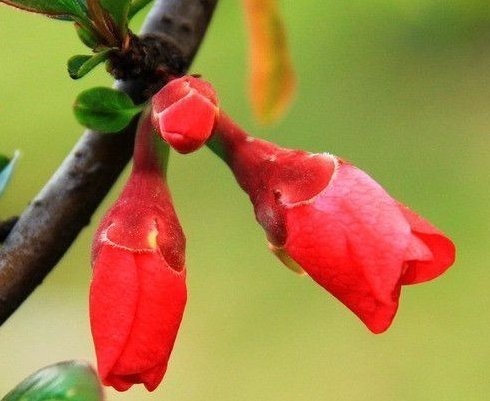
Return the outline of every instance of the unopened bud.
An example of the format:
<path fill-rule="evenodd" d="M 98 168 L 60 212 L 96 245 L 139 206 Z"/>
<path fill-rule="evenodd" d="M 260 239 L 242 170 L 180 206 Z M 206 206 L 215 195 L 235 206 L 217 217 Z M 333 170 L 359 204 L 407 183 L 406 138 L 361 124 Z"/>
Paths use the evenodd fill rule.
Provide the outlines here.
<path fill-rule="evenodd" d="M 210 84 L 198 78 L 191 76 L 185 76 L 180 78 L 173 80 L 163 87 L 152 99 L 152 121 L 154 127 L 162 138 L 172 147 L 181 153 L 190 153 L 200 148 L 211 136 L 216 119 L 219 115 L 218 100 L 215 92 Z"/>

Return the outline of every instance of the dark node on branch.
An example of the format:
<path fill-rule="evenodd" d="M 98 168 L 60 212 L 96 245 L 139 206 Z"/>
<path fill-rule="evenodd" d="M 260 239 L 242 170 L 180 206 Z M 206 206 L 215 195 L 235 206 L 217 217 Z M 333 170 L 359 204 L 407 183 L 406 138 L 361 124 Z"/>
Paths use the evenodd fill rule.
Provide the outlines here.
<path fill-rule="evenodd" d="M 207 9 L 214 8 L 215 4 L 216 4 L 216 0 L 200 0 L 200 2 L 204 9 Z"/>
<path fill-rule="evenodd" d="M 138 79 L 146 82 L 150 88 L 153 84 L 167 81 L 169 77 L 183 75 L 190 62 L 187 58 L 183 56 L 183 50 L 170 38 L 163 34 L 157 35 L 147 35 L 140 37 L 131 34 L 129 44 L 126 49 L 116 52 L 110 56 L 108 71 L 118 80 Z"/>
<path fill-rule="evenodd" d="M 0 221 L 0 243 L 4 242 L 10 232 L 11 231 L 18 220 L 18 216 L 15 216 L 3 221 Z"/>

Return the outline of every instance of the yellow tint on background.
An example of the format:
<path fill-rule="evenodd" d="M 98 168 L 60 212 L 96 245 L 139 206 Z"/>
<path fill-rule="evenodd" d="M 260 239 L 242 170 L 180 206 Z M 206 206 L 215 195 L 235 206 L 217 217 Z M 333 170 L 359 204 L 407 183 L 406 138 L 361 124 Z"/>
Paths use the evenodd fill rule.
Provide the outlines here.
<path fill-rule="evenodd" d="M 287 41 L 286 27 L 281 16 L 278 0 L 243 0 L 248 33 L 249 47 L 249 63 L 250 96 L 254 112 L 259 121 L 263 123 L 270 123 L 282 117 L 285 111 L 291 103 L 295 87 L 295 75 L 288 48 Z"/>

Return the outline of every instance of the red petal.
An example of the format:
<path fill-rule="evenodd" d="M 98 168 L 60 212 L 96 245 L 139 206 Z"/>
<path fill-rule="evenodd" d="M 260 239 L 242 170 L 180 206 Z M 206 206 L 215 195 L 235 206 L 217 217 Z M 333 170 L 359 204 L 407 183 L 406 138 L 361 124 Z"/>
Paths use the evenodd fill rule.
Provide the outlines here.
<path fill-rule="evenodd" d="M 140 373 L 124 375 L 117 375 L 113 374 L 109 375 L 104 384 L 106 385 L 110 385 L 118 391 L 125 391 L 129 389 L 133 384 L 139 383 L 143 383 L 147 389 L 150 392 L 155 390 L 161 382 L 165 373 L 166 369 L 166 363 L 162 366 L 158 365 L 144 372 Z"/>
<path fill-rule="evenodd" d="M 209 101 L 215 105 L 218 105 L 219 101 L 215 90 L 211 84 L 207 82 L 202 79 L 191 76 L 186 76 L 185 78 L 189 83 L 190 87 L 198 93 L 209 100 Z"/>
<path fill-rule="evenodd" d="M 152 98 L 152 123 L 161 136 L 173 147 L 181 153 L 188 153 L 198 149 L 210 136 L 217 116 L 219 112 L 216 93 L 210 84 L 198 78 L 186 76 L 174 80 L 165 86 Z"/>
<path fill-rule="evenodd" d="M 191 92 L 198 93 L 205 99 L 214 105 L 218 105 L 218 100 L 216 92 L 212 86 L 212 85 L 202 79 L 191 76 L 183 76 L 183 77 L 172 80 L 153 96 L 152 103 L 153 115 L 157 114 L 176 103 Z"/>
<path fill-rule="evenodd" d="M 149 392 L 154 391 L 161 382 L 163 378 L 167 368 L 167 362 L 169 361 L 165 361 L 161 365 L 157 365 L 153 368 L 150 369 L 144 372 L 139 375 L 140 382 L 144 383 L 144 385 Z"/>
<path fill-rule="evenodd" d="M 348 164 L 341 164 L 334 174 L 328 186 L 315 200 L 312 204 L 293 207 L 287 211 L 287 224 L 288 236 L 285 248 L 310 276 L 347 306 L 375 333 L 380 333 L 388 328 L 397 310 L 403 262 L 410 238 L 410 228 L 400 212 L 395 201 L 375 181 L 362 171 Z"/>
<path fill-rule="evenodd" d="M 430 249 L 426 246 L 424 242 L 416 236 L 412 234 L 410 240 L 410 242 L 405 255 L 405 260 L 410 262 L 415 260 L 420 261 L 430 261 L 433 259 L 433 255 Z"/>
<path fill-rule="evenodd" d="M 138 298 L 138 285 L 136 267 L 133 256 L 130 252 L 103 244 L 99 249 L 98 255 L 94 262 L 94 271 L 90 291 L 90 314 L 91 328 L 97 356 L 99 374 L 102 380 L 106 380 L 110 372 L 124 348 L 135 316 Z"/>
<path fill-rule="evenodd" d="M 154 254 L 134 254 L 138 270 L 139 300 L 135 317 L 129 338 L 125 345 L 124 350 L 116 364 L 112 369 L 112 373 L 121 376 L 134 375 L 139 383 L 147 378 L 154 380 L 159 377 L 158 382 L 144 382 L 147 387 L 156 387 L 163 376 L 175 339 L 182 317 L 186 301 L 185 272 L 176 272 L 168 266 L 160 255 Z M 142 374 L 147 371 L 151 371 L 148 375 Z"/>
<path fill-rule="evenodd" d="M 173 147 L 181 153 L 188 153 L 197 149 L 208 139 L 212 131 L 218 111 L 217 107 L 206 98 L 195 91 L 191 91 L 188 95 L 164 110 L 158 116 L 160 133 L 165 140 Z"/>
<path fill-rule="evenodd" d="M 107 386 L 111 386 L 116 390 L 121 392 L 126 391 L 132 386 L 135 382 L 131 376 L 119 376 L 111 374 L 110 373 L 107 377 L 103 378 L 102 379 L 103 384 Z"/>
<path fill-rule="evenodd" d="M 414 237 L 424 244 L 430 250 L 431 254 L 430 258 L 425 257 L 421 258 L 416 255 L 408 255 L 407 260 L 407 268 L 402 277 L 402 284 L 406 285 L 419 283 L 434 279 L 443 273 L 454 263 L 455 257 L 455 247 L 451 240 L 446 237 L 443 233 L 405 206 L 399 203 L 399 208 L 409 223 Z"/>
<path fill-rule="evenodd" d="M 190 84 L 187 79 L 184 77 L 170 81 L 168 84 L 167 84 L 158 92 L 153 96 L 152 101 L 152 108 L 155 113 L 159 113 L 167 108 L 184 97 L 189 93 L 191 89 Z"/>

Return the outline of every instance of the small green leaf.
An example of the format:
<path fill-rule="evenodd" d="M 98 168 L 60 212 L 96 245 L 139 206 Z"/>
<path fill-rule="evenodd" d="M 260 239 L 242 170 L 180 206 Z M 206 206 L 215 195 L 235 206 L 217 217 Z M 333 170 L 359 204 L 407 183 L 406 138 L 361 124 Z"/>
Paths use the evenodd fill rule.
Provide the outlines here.
<path fill-rule="evenodd" d="M 116 0 L 118 1 L 110 0 L 100 0 L 100 4 L 103 9 L 108 12 L 118 28 L 123 38 L 126 34 L 127 30 L 128 18 L 128 14 L 130 6 L 131 0 Z"/>
<path fill-rule="evenodd" d="M 103 87 L 97 87 L 86 90 L 79 94 L 74 105 L 74 110 L 75 116 L 81 124 L 91 129 L 101 132 L 107 133 L 120 131 L 128 125 L 134 116 L 138 114 L 143 109 L 143 105 L 135 106 L 131 98 L 125 93 L 114 89 Z"/>
<path fill-rule="evenodd" d="M 2 401 L 101 401 L 103 398 L 102 393 L 102 389 L 95 372 L 87 363 L 79 361 L 65 361 L 44 368 L 34 373 L 19 384 L 2 399 Z"/>
<path fill-rule="evenodd" d="M 78 79 L 84 76 L 99 64 L 107 59 L 111 50 L 110 48 L 106 50 L 92 55 L 77 55 L 72 57 L 68 60 L 67 67 L 69 75 L 73 79 Z"/>
<path fill-rule="evenodd" d="M 96 48 L 99 45 L 97 37 L 95 33 L 91 30 L 85 27 L 78 24 L 75 24 L 75 28 L 78 36 L 82 42 L 83 43 L 88 47 L 92 49 Z"/>
<path fill-rule="evenodd" d="M 13 172 L 20 153 L 16 151 L 13 158 L 11 160 L 4 156 L 0 154 L 0 197 L 4 191 L 11 177 Z"/>
<path fill-rule="evenodd" d="M 31 12 L 44 14 L 48 16 L 63 19 L 71 19 L 81 23 L 86 26 L 90 26 L 90 22 L 88 17 L 88 13 L 85 0 L 0 0 L 2 2 L 8 5 Z"/>
<path fill-rule="evenodd" d="M 130 8 L 128 14 L 128 20 L 130 20 L 142 9 L 153 0 L 133 0 L 131 3 Z"/>

